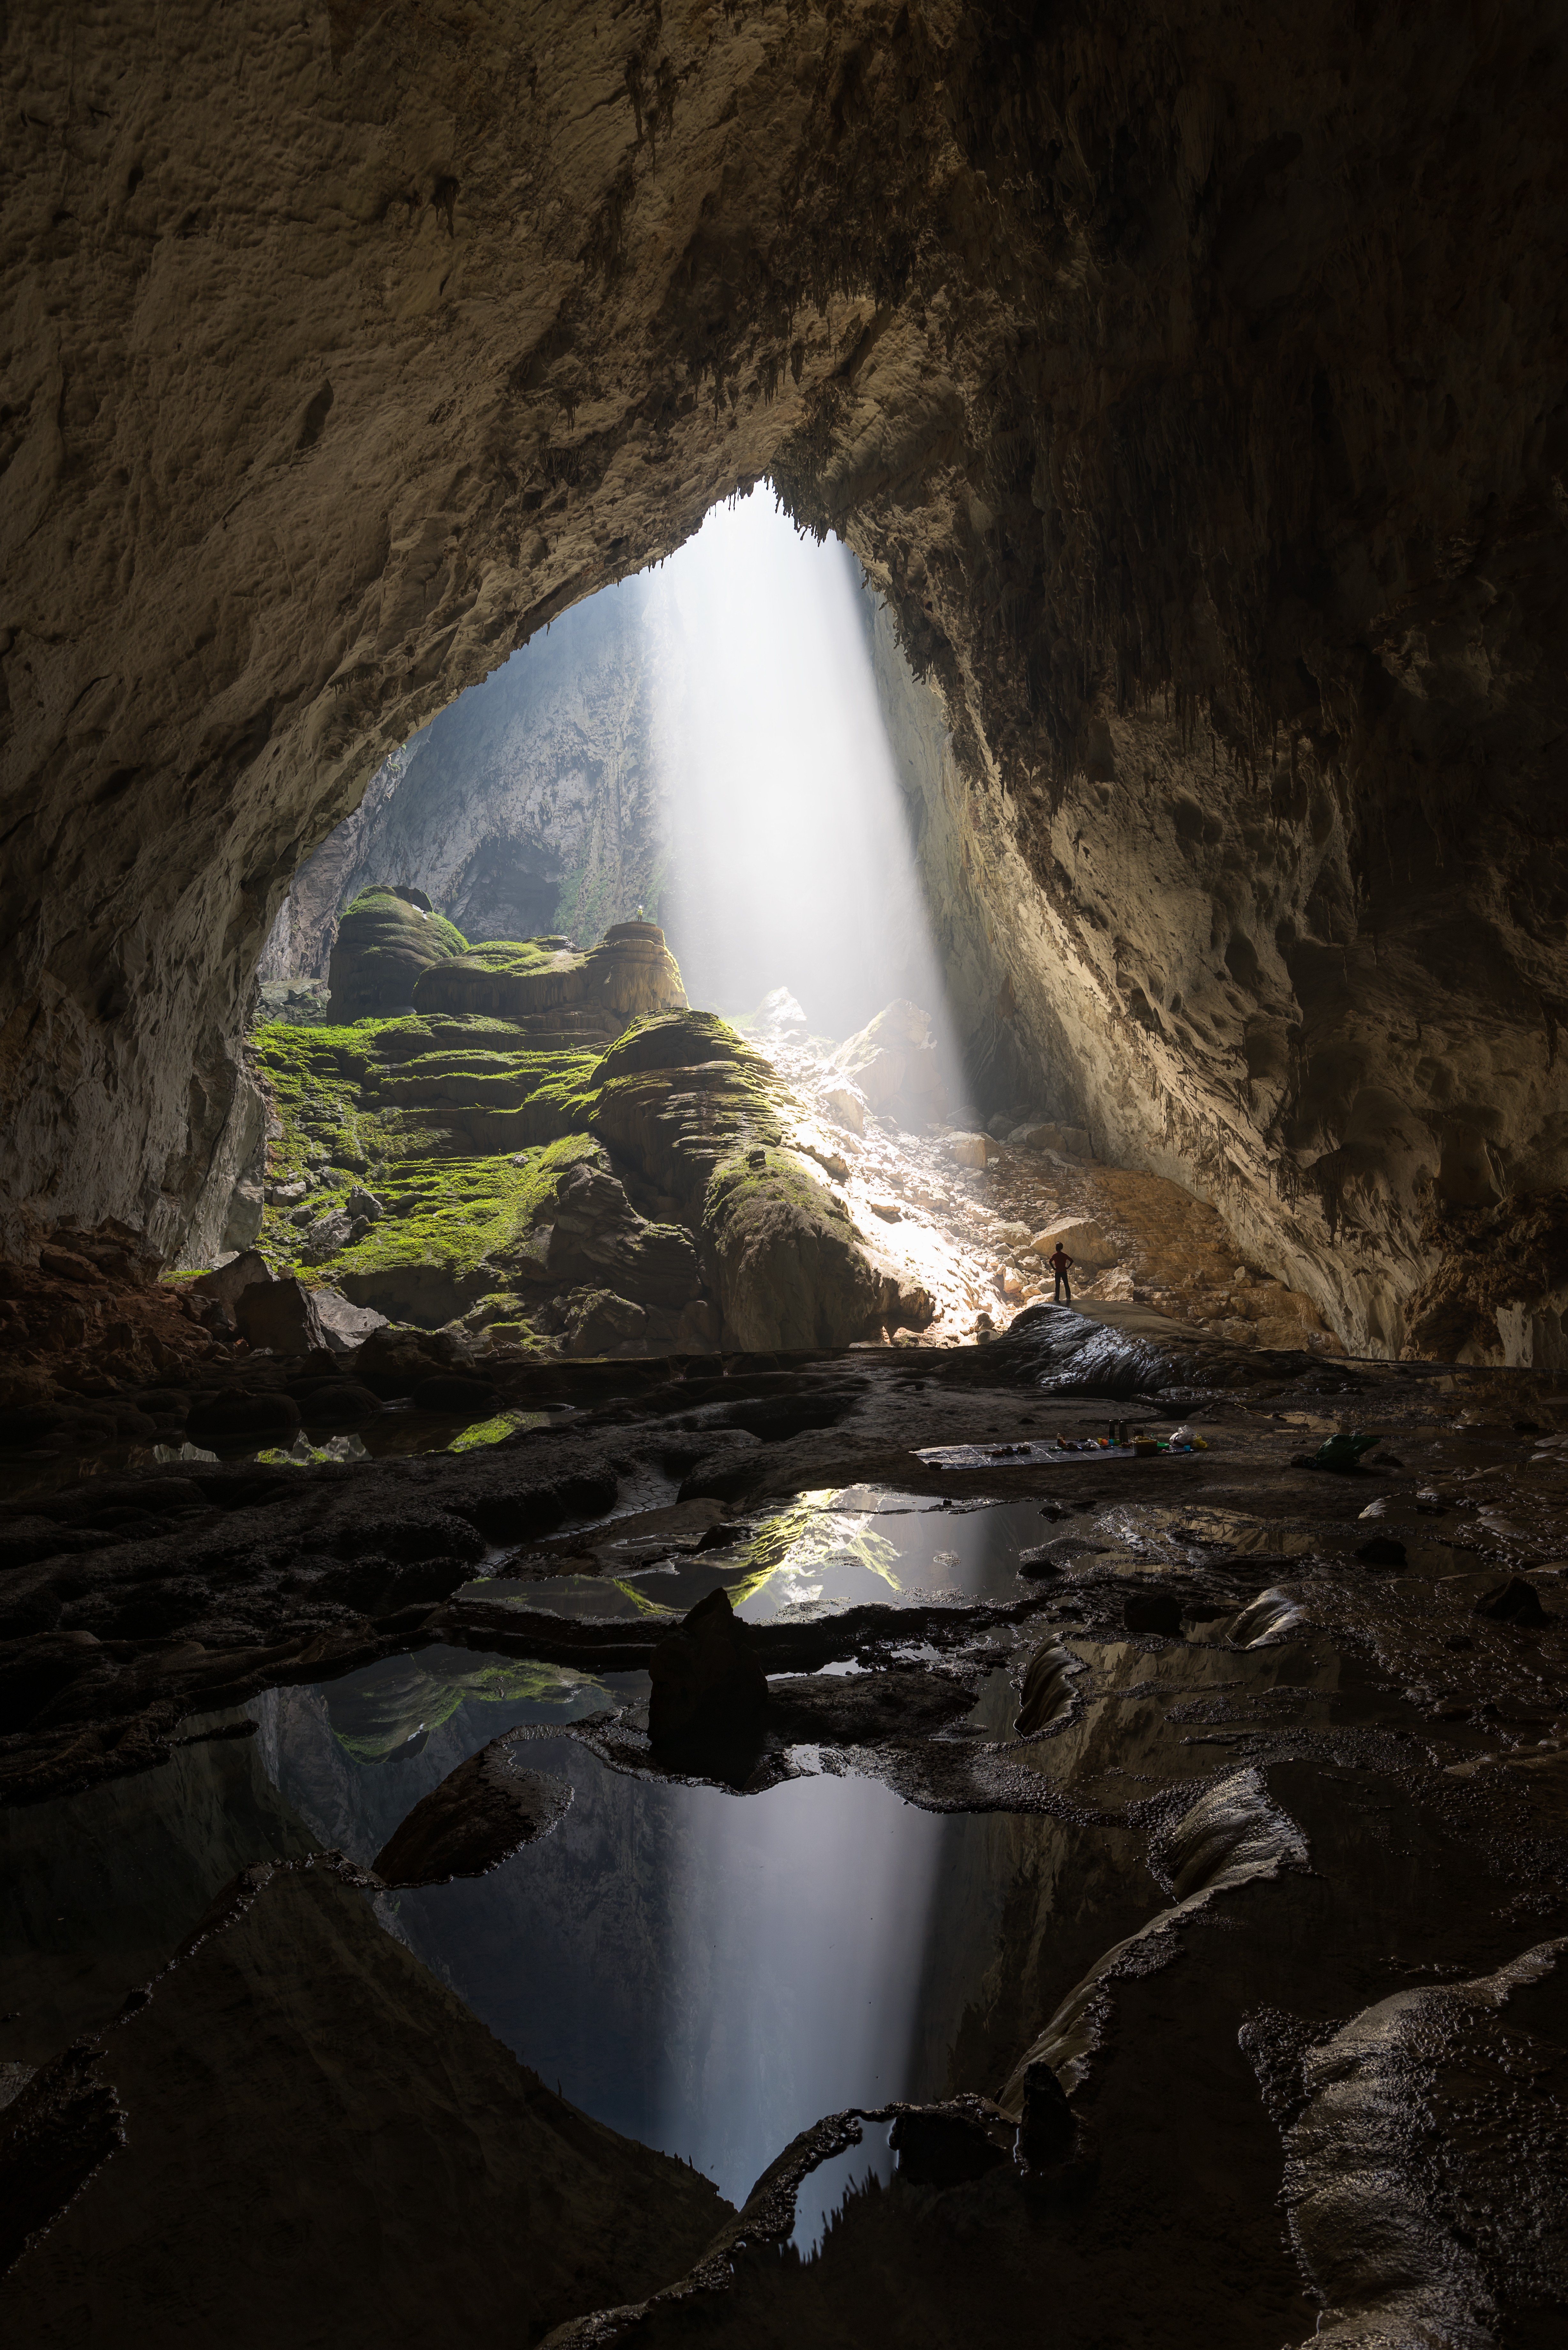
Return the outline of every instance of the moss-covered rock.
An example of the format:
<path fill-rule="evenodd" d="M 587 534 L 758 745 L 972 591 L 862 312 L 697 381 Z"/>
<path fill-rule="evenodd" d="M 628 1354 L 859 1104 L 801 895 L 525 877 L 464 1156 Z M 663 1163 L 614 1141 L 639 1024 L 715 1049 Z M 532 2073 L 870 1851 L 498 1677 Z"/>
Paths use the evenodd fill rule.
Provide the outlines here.
<path fill-rule="evenodd" d="M 763 1350 L 839 1345 L 919 1312 L 865 1248 L 841 1201 L 784 1139 L 797 1114 L 771 1065 L 722 1019 L 667 1002 L 623 1015 L 609 1003 L 612 981 L 622 1003 L 680 986 L 654 925 L 636 924 L 584 958 L 546 941 L 494 944 L 426 972 L 415 1014 L 310 1029 L 276 1025 L 257 1035 L 257 1065 L 277 1116 L 262 1248 L 275 1270 L 331 1284 L 357 1305 L 430 1329 L 457 1320 L 531 1349 L 551 1341 L 574 1352 L 692 1351 L 723 1344 Z M 476 981 L 502 983 L 528 1011 L 437 1008 L 444 990 L 461 1002 Z M 364 1173 L 383 1213 L 355 1214 L 350 1184 Z M 596 1049 L 566 1022 L 602 1023 Z M 598 1003 L 558 1000 L 590 983 Z"/>
<path fill-rule="evenodd" d="M 597 1016 L 606 1035 L 614 1035 L 630 1017 L 686 1004 L 680 972 L 657 924 L 633 922 L 612 926 L 597 947 L 581 955 L 552 940 L 486 943 L 440 965 L 432 963 L 421 978 L 412 1000 L 422 1013 L 487 1014 L 520 1021 L 568 1011 Z"/>
<path fill-rule="evenodd" d="M 431 908 L 421 892 L 378 885 L 360 893 L 342 915 L 327 975 L 334 1023 L 401 1011 L 414 1001 L 415 986 L 422 972 L 463 953 L 466 944 L 460 931 Z"/>

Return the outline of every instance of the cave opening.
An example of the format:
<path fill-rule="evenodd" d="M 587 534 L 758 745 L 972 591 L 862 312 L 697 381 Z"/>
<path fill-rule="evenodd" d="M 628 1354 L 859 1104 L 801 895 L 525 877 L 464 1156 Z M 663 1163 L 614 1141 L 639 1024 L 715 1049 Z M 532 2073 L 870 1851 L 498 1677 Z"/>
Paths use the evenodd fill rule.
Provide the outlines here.
<path fill-rule="evenodd" d="M 0 2291 L 23 2350 L 268 2350 L 290 2339 L 722 2350 L 1007 2350 L 1040 2333 L 1085 2345 L 1545 2344 L 1568 2311 L 1568 857 L 1561 817 L 1568 568 L 1561 153 L 1568 48 L 1552 5 L 1238 10 L 1220 0 L 775 0 L 48 6 L 18 0 L 0 36 Z M 511 692 L 532 698 L 536 816 L 516 823 Z"/>
<path fill-rule="evenodd" d="M 819 544 L 794 528 L 765 484 L 719 505 L 667 563 L 590 597 L 440 713 L 372 776 L 363 801 L 295 876 L 257 964 L 266 1009 L 286 1010 L 311 983 L 327 983 L 339 915 L 365 888 L 410 883 L 474 944 L 562 933 L 581 950 L 639 910 L 664 929 L 693 1004 L 743 1017 L 780 986 L 799 1002 L 811 1029 L 839 1043 L 898 997 L 930 1014 L 961 1096 L 961 1041 L 952 1035 L 917 847 L 926 816 L 917 766 L 924 746 L 905 729 L 897 758 L 877 688 L 882 672 L 896 726 L 914 693 L 907 664 L 855 560 L 836 536 Z M 394 984 L 378 1008 L 403 1008 Z"/>

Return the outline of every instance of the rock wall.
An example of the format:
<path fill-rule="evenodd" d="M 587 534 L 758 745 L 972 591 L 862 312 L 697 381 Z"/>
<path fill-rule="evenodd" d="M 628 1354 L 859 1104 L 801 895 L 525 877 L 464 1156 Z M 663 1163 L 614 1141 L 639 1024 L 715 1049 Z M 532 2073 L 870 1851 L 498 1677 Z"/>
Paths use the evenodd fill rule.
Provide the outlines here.
<path fill-rule="evenodd" d="M 712 501 L 769 470 L 801 518 L 846 536 L 889 604 L 915 671 L 940 686 L 952 738 L 953 922 L 1012 1049 L 1126 1155 L 1226 1192 L 1228 1213 L 1357 1346 L 1417 1344 L 1435 1281 L 1461 1347 L 1484 1351 L 1551 1315 L 1536 1223 L 1563 1180 L 1568 876 L 1552 795 L 1564 732 L 1565 425 L 1555 161 L 1566 74 L 1560 24 L 1547 8 L 1236 12 L 1204 0 L 1168 9 L 767 5 L 680 16 L 477 3 L 461 19 L 174 0 L 153 15 L 115 0 L 94 15 L 14 9 L 5 26 L 4 374 L 0 1185 L 44 1217 L 126 1215 L 171 1248 L 223 1146 L 254 965 L 291 878 L 418 725 L 573 603 L 679 545 Z M 1509 1300 L 1465 1287 L 1460 1239 L 1508 1263 Z"/>
<path fill-rule="evenodd" d="M 337 915 L 360 890 L 379 881 L 410 881 L 424 889 L 468 938 L 513 940 L 563 931 L 586 947 L 643 905 L 657 919 L 666 856 L 665 811 L 652 745 L 642 612 L 651 583 L 639 577 L 608 589 L 569 612 L 411 739 L 379 770 L 360 807 L 340 826 L 297 875 L 268 949 L 293 959 L 274 971 L 265 959 L 261 976 L 326 976 Z"/>

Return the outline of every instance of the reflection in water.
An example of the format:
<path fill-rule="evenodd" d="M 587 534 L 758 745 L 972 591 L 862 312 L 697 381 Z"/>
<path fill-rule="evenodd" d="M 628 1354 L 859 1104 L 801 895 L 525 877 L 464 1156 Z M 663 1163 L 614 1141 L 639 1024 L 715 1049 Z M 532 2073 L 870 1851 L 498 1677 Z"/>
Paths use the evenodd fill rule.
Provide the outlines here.
<path fill-rule="evenodd" d="M 729 1544 L 620 1575 L 565 1575 L 520 1583 L 489 1582 L 484 1593 L 564 1616 L 631 1619 L 645 1614 L 682 1614 L 718 1586 L 726 1588 L 737 1615 L 763 1622 L 798 1609 L 828 1612 L 867 1604 L 897 1604 L 923 1597 L 949 1601 L 1016 1598 L 1021 1553 L 1042 1544 L 1048 1532 L 1037 1501 L 994 1504 L 946 1504 L 925 1498 L 861 1486 L 805 1492 Z"/>
<path fill-rule="evenodd" d="M 818 2251 L 830 2219 L 840 2210 L 847 2194 L 863 2189 L 873 2177 L 887 2185 L 896 2173 L 897 2158 L 888 2143 L 891 2125 L 869 2124 L 865 2128 L 863 2142 L 818 2167 L 802 2184 L 797 2192 L 795 2226 L 791 2242 L 804 2257 Z"/>
<path fill-rule="evenodd" d="M 904 1804 L 879 1782 L 854 1776 L 802 1778 L 742 1800 L 713 1789 L 618 1778 L 573 1741 L 531 1748 L 528 1762 L 571 1777 L 576 1800 L 556 1833 L 487 1878 L 400 1897 L 399 1929 L 504 2041 L 576 2103 L 629 2135 L 695 2162 L 737 2203 L 784 2144 L 828 2111 L 912 2095 L 911 2054 L 930 1908 L 950 1823 Z"/>

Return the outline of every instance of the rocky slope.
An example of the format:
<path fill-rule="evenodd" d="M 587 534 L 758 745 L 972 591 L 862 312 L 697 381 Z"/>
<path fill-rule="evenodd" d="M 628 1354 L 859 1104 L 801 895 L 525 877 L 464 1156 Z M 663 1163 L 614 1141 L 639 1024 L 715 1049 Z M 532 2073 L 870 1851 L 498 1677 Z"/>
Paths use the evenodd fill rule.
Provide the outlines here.
<path fill-rule="evenodd" d="M 1529 1354 L 1559 1342 L 1553 1249 L 1563 1127 L 1564 868 L 1550 792 L 1563 723 L 1562 303 L 1553 154 L 1565 54 L 1547 14 L 1302 15 L 1242 26 L 1213 0 L 1031 16 L 933 4 L 619 17 L 481 6 L 459 25 L 341 5 L 301 20 L 252 1 L 219 22 L 182 5 L 7 18 L 5 375 L 4 1193 L 51 1220 L 122 1215 L 171 1251 L 235 1138 L 237 1038 L 256 960 L 290 879 L 396 745 L 501 655 L 593 590 L 678 545 L 712 499 L 771 469 L 804 521 L 839 527 L 884 593 L 913 666 L 940 685 L 953 746 L 938 840 L 963 954 L 988 985 L 999 1036 L 1117 1157 L 1207 1186 L 1271 1264 L 1319 1302 L 1351 1346 Z"/>

